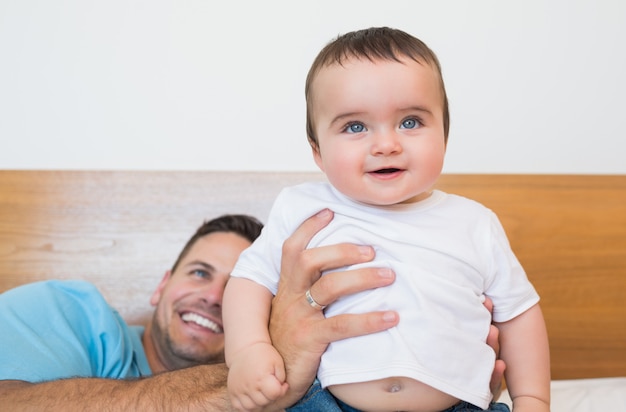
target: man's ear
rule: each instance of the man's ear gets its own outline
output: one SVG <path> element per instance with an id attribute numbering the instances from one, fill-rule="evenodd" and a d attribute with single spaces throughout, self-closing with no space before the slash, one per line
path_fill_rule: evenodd
<path id="1" fill-rule="evenodd" d="M 153 293 L 150 299 L 150 304 L 153 306 L 157 306 L 157 305 L 161 298 L 162 292 L 166 285 L 172 274 L 171 270 L 166 270 L 165 274 L 156 289 Z"/>

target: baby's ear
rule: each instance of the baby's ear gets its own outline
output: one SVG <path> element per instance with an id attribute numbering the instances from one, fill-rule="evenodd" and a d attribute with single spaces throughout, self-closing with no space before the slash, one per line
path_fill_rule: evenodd
<path id="1" fill-rule="evenodd" d="M 322 159 L 321 154 L 319 150 L 319 146 L 315 146 L 311 143 L 312 154 L 315 162 L 321 171 L 324 172 L 323 162 Z"/>

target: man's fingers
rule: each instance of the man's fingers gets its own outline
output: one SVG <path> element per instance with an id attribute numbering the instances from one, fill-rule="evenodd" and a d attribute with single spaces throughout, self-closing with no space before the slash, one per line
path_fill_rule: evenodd
<path id="1" fill-rule="evenodd" d="M 493 325 L 490 325 L 490 327 L 486 342 L 494 351 L 496 355 L 496 359 L 500 357 L 499 334 L 499 329 Z"/>
<path id="2" fill-rule="evenodd" d="M 388 268 L 362 268 L 348 271 L 328 273 L 316 281 L 310 288 L 310 295 L 319 304 L 325 306 L 335 301 L 340 297 L 375 288 L 387 286 L 393 282 L 395 278 L 394 272 Z"/>
<path id="3" fill-rule="evenodd" d="M 304 293 L 312 283 L 316 281 L 324 271 L 369 261 L 374 258 L 374 250 L 369 246 L 363 246 L 347 244 L 332 245 L 306 249 L 311 239 L 333 219 L 333 212 L 325 208 L 302 223 L 296 231 L 284 242 L 282 250 L 281 271 L 280 281 L 282 286 L 278 289 L 289 289 L 295 293 Z"/>
<path id="4" fill-rule="evenodd" d="M 375 257 L 375 252 L 371 246 L 363 245 L 358 245 L 346 243 L 337 244 L 318 247 L 304 251 L 305 257 L 310 267 L 314 267 L 320 272 L 322 272 L 350 265 L 353 265 L 370 261 Z"/>
<path id="5" fill-rule="evenodd" d="M 296 293 L 303 292 L 320 276 L 321 272 L 314 259 L 316 255 L 307 251 L 306 248 L 313 236 L 329 223 L 333 219 L 333 214 L 329 209 L 325 209 L 304 221 L 283 244 L 282 251 L 280 282 L 279 290 L 291 289 Z"/>
<path id="6" fill-rule="evenodd" d="M 490 383 L 490 388 L 495 400 L 497 400 L 502 391 L 502 385 L 504 377 L 504 372 L 506 365 L 503 360 L 499 359 L 500 355 L 499 329 L 492 324 L 490 327 L 486 342 L 494 351 L 496 356 L 496 360 Z M 484 304 L 491 314 L 493 312 L 493 303 L 490 298 L 486 298 Z"/>
<path id="7" fill-rule="evenodd" d="M 504 376 L 504 372 L 506 368 L 506 363 L 502 360 L 498 359 L 496 361 L 490 382 L 490 388 L 493 395 L 494 402 L 499 398 L 502 392 L 502 385 Z"/>
<path id="8" fill-rule="evenodd" d="M 344 339 L 373 333 L 383 331 L 397 325 L 399 320 L 398 312 L 390 311 L 374 312 L 362 314 L 349 314 L 339 315 L 326 319 L 318 324 L 316 339 L 321 343 L 327 344 L 331 342 Z"/>
<path id="9" fill-rule="evenodd" d="M 487 296 L 485 296 L 485 300 L 483 303 L 483 304 L 492 315 L 493 312 L 493 301 Z"/>
<path id="10" fill-rule="evenodd" d="M 304 221 L 284 243 L 283 246 L 283 254 L 296 254 L 304 250 L 310 241 L 316 233 L 329 224 L 333 217 L 333 213 L 328 209 L 324 209 Z"/>

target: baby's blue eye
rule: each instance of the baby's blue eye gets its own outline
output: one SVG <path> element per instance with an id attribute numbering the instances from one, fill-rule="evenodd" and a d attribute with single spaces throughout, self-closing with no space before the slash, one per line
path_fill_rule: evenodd
<path id="1" fill-rule="evenodd" d="M 417 119 L 411 118 L 409 119 L 407 119 L 402 122 L 401 127 L 407 129 L 413 129 L 419 127 L 420 124 L 419 123 Z"/>
<path id="2" fill-rule="evenodd" d="M 365 129 L 364 125 L 360 123 L 352 123 L 347 126 L 346 131 L 349 133 L 360 133 L 364 131 Z"/>

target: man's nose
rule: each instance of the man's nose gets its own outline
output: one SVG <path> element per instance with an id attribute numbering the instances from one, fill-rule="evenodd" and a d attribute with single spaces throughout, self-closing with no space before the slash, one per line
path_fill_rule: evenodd
<path id="1" fill-rule="evenodd" d="M 209 284 L 203 286 L 199 292 L 200 292 L 205 300 L 213 305 L 217 305 L 221 306 L 226 283 L 226 281 L 214 281 Z"/>

